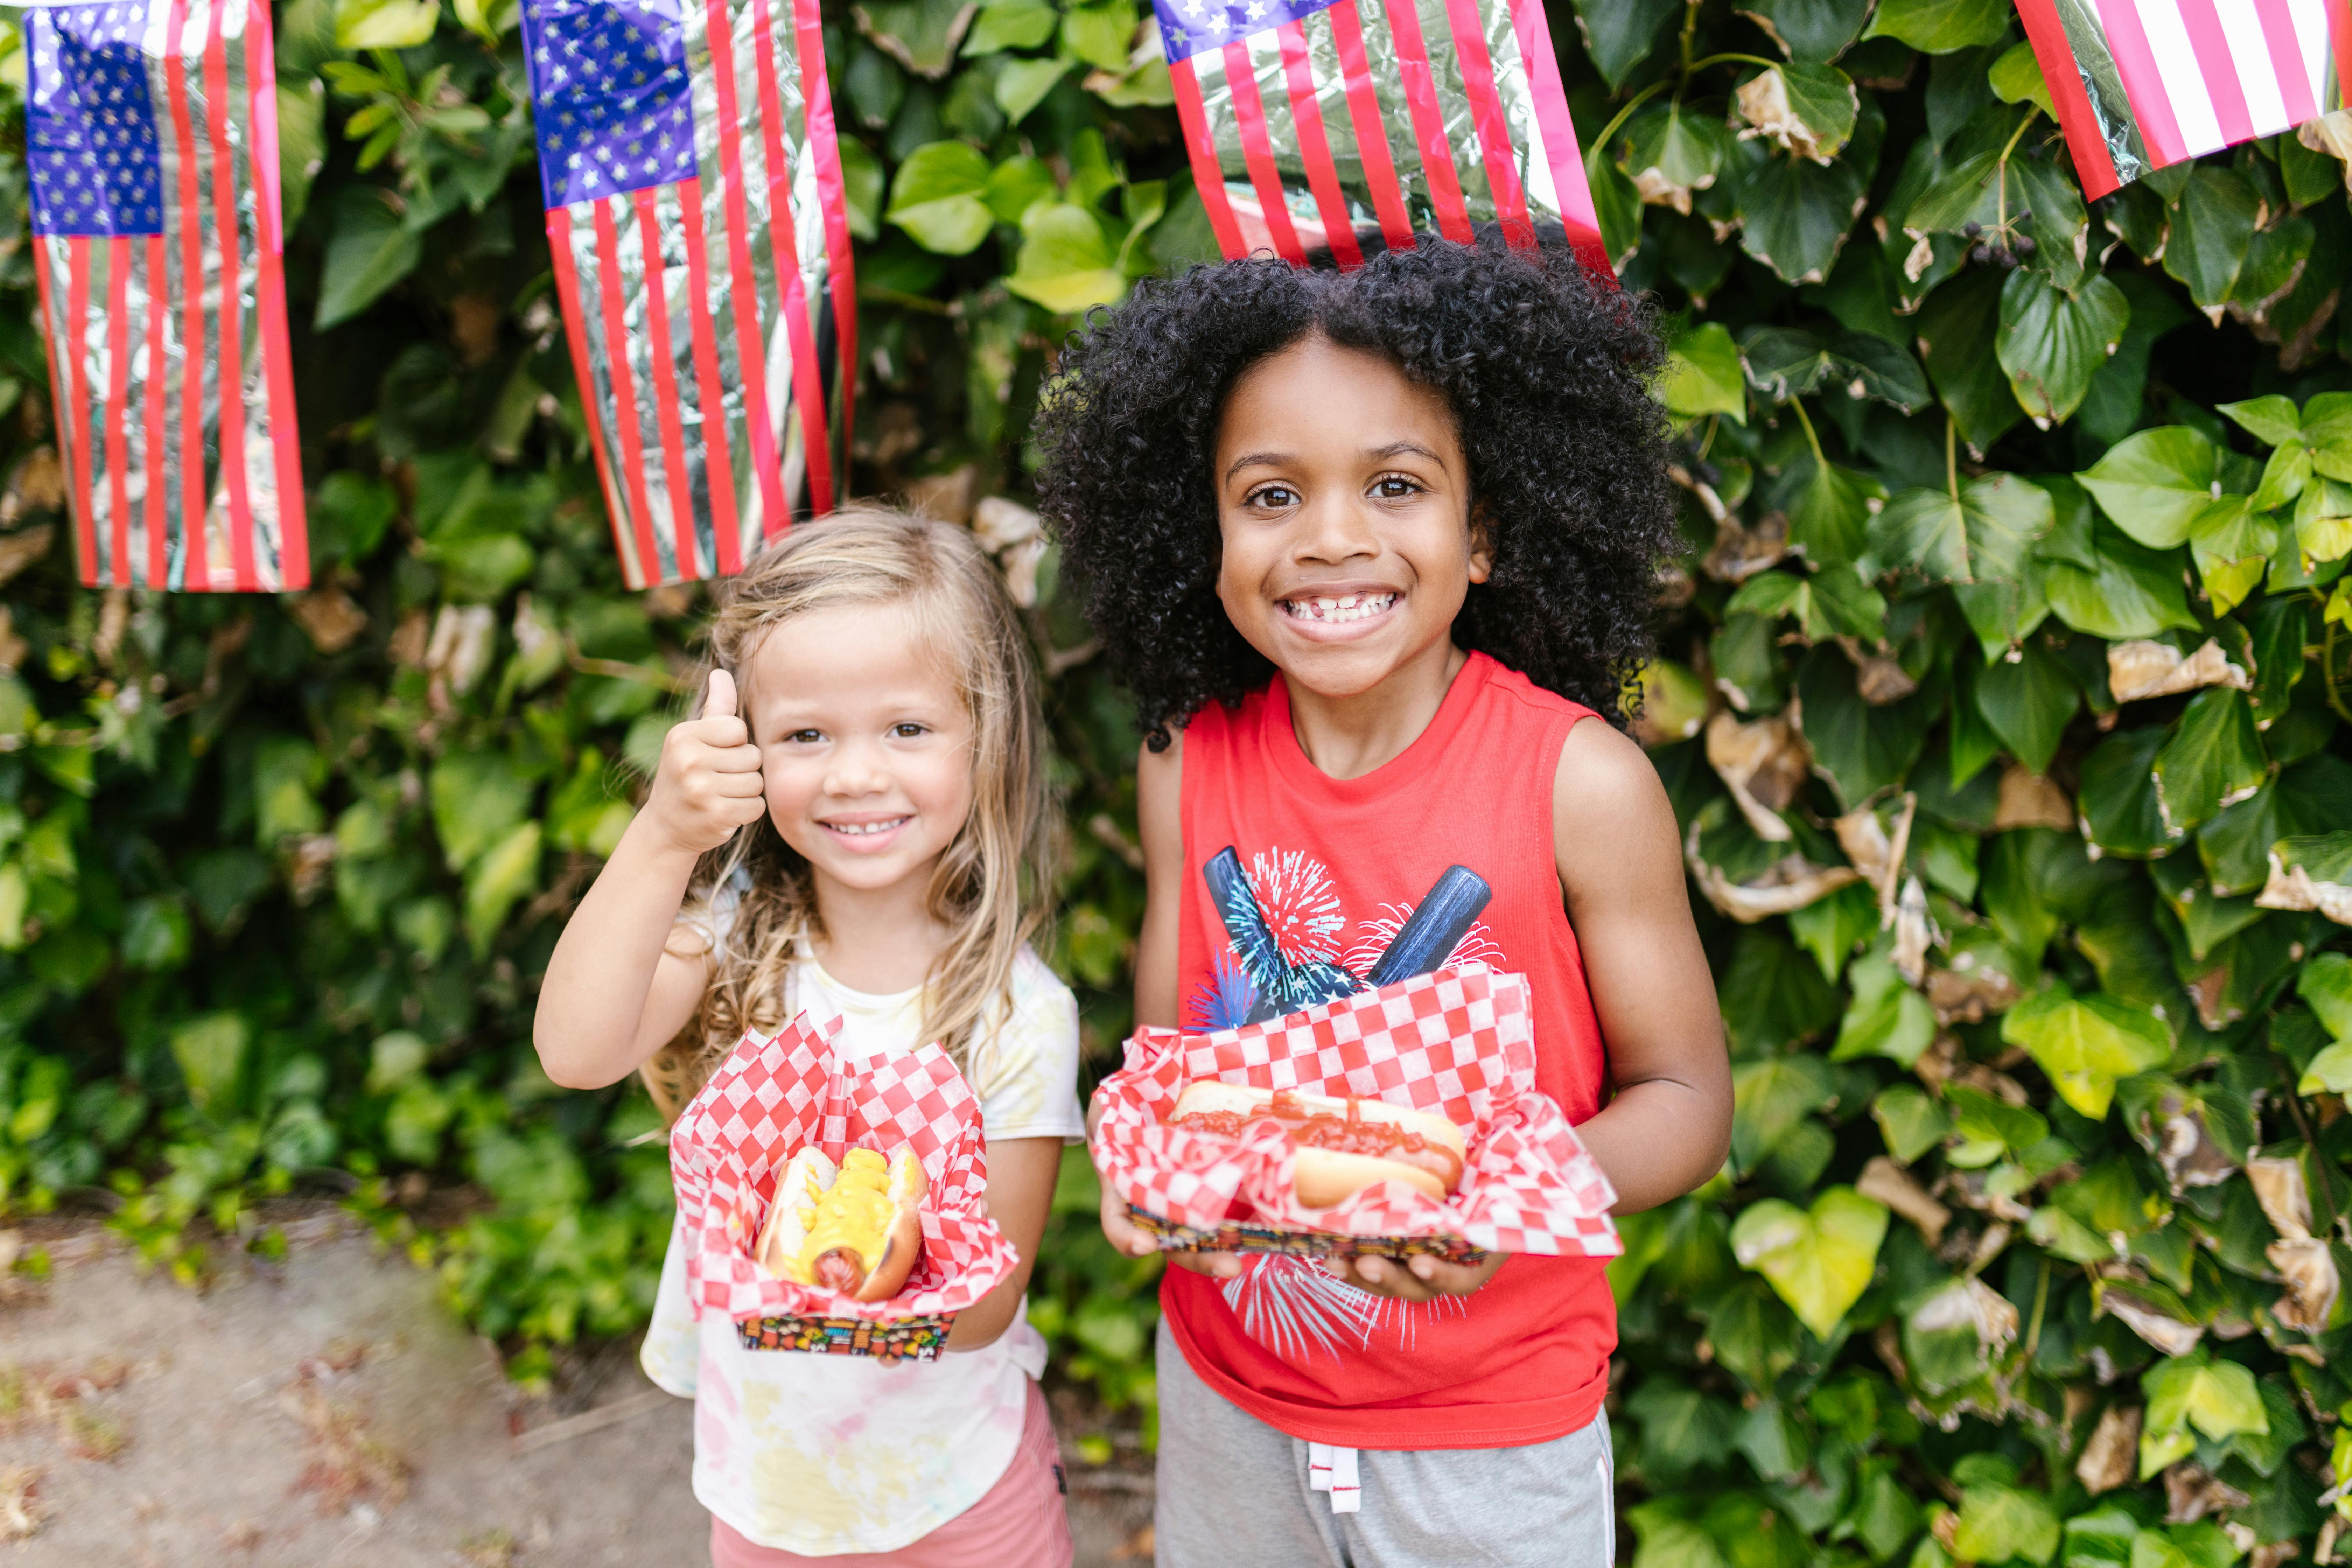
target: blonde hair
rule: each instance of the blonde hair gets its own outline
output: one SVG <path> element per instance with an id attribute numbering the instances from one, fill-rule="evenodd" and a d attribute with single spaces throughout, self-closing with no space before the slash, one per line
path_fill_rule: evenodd
<path id="1" fill-rule="evenodd" d="M 1059 855 L 1058 816 L 1052 810 L 1039 684 L 1026 632 L 993 567 L 966 529 L 866 504 L 793 530 L 719 589 L 705 670 L 724 668 L 744 689 L 744 668 L 772 630 L 796 616 L 845 605 L 906 605 L 913 614 L 919 644 L 942 660 L 972 722 L 971 814 L 940 858 L 929 888 L 929 910 L 949 934 L 923 987 L 923 1039 L 940 1041 L 969 1077 L 972 1045 L 1009 1005 L 1012 973 L 1024 944 L 1044 929 Z M 709 916 L 714 900 L 742 869 L 750 878 L 723 941 L 713 941 L 711 978 L 694 1019 L 639 1070 L 664 1118 L 673 1119 L 745 1031 L 771 1032 L 783 1025 L 783 984 L 803 936 L 823 935 L 809 868 L 764 816 L 700 861 L 688 903 Z"/>

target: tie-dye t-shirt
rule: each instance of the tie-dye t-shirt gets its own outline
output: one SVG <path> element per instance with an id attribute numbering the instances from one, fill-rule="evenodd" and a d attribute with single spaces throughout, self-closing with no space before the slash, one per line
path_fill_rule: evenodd
<path id="1" fill-rule="evenodd" d="M 1020 1445 L 1029 1383 L 1043 1372 L 1047 1347 L 1023 1314 L 995 1342 L 972 1352 L 946 1352 L 931 1363 L 886 1365 L 867 1358 L 745 1350 L 722 1314 L 694 1318 L 688 1300 L 682 1240 L 674 1229 L 641 1362 L 649 1378 L 668 1392 L 696 1400 L 695 1495 L 705 1507 L 752 1542 L 805 1555 L 886 1552 L 906 1547 L 974 1505 L 1003 1474 Z M 1085 1128 L 1075 1089 L 1079 1047 L 1075 998 L 1026 947 L 1017 962 L 1003 1022 L 976 1045 L 971 1068 L 990 1141 L 1045 1137 L 1082 1142 Z M 843 1018 L 840 1048 L 866 1056 L 906 1053 L 919 1046 L 919 992 L 876 995 L 842 986 L 804 952 L 788 978 L 788 1009 Z"/>

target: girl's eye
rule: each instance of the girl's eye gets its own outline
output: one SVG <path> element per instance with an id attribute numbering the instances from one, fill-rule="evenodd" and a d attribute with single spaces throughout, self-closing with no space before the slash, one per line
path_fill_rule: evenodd
<path id="1" fill-rule="evenodd" d="M 910 739 L 919 738 L 928 732 L 928 727 L 919 722 L 908 721 L 894 725 L 890 732 L 894 739 Z"/>
<path id="2" fill-rule="evenodd" d="M 1278 485 L 1268 485 L 1250 493 L 1246 503 L 1254 507 L 1270 510 L 1284 510 L 1297 504 L 1300 499 L 1296 491 L 1287 486 Z"/>
<path id="3" fill-rule="evenodd" d="M 820 742 L 823 739 L 822 731 L 814 729 L 802 729 L 791 732 L 784 738 L 789 743 L 803 744 L 812 744 Z"/>

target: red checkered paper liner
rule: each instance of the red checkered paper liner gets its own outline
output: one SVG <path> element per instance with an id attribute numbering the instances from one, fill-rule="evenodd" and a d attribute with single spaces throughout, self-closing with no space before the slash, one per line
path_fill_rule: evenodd
<path id="1" fill-rule="evenodd" d="M 1527 979 L 1466 963 L 1243 1028 L 1198 1036 L 1147 1027 L 1128 1041 L 1125 1065 L 1097 1090 L 1102 1114 L 1093 1154 L 1105 1183 L 1129 1203 L 1177 1225 L 1207 1227 L 1235 1219 L 1355 1237 L 1459 1237 L 1479 1248 L 1513 1253 L 1612 1257 L 1623 1249 L 1608 1214 L 1617 1194 L 1555 1100 L 1537 1089 Z M 1299 1205 L 1290 1176 L 1295 1152 L 1286 1134 L 1263 1123 L 1238 1139 L 1164 1125 L 1184 1085 L 1203 1077 L 1255 1088 L 1368 1099 L 1443 1114 L 1468 1131 L 1466 1167 L 1457 1192 L 1441 1204 L 1400 1181 L 1378 1184 L 1326 1210 Z"/>
<path id="2" fill-rule="evenodd" d="M 986 1169 L 979 1100 L 945 1052 L 930 1044 L 907 1055 L 843 1059 L 833 1047 L 840 1019 L 815 1026 L 804 1013 L 771 1038 L 747 1034 L 682 1113 L 671 1131 L 671 1164 L 680 1215 L 688 1238 L 688 1292 L 697 1316 L 709 1308 L 735 1320 L 772 1317 L 857 1318 L 877 1321 L 954 1312 L 971 1305 L 1009 1274 L 1018 1258 L 1014 1247 L 981 1208 Z M 792 1155 L 813 1142 L 836 1162 L 858 1145 L 890 1154 L 908 1144 L 921 1161 L 930 1184 L 920 1210 L 924 1256 L 899 1295 L 870 1304 L 823 1287 L 796 1285 L 756 1266 L 751 1253 L 780 1175 Z"/>

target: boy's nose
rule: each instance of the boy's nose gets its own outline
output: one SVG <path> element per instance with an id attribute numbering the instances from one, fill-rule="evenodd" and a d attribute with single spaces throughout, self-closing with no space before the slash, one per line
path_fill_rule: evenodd
<path id="1" fill-rule="evenodd" d="M 1297 534 L 1294 547 L 1296 559 L 1328 565 L 1380 553 L 1380 538 L 1352 495 L 1339 494 L 1302 508 L 1298 515 Z"/>

